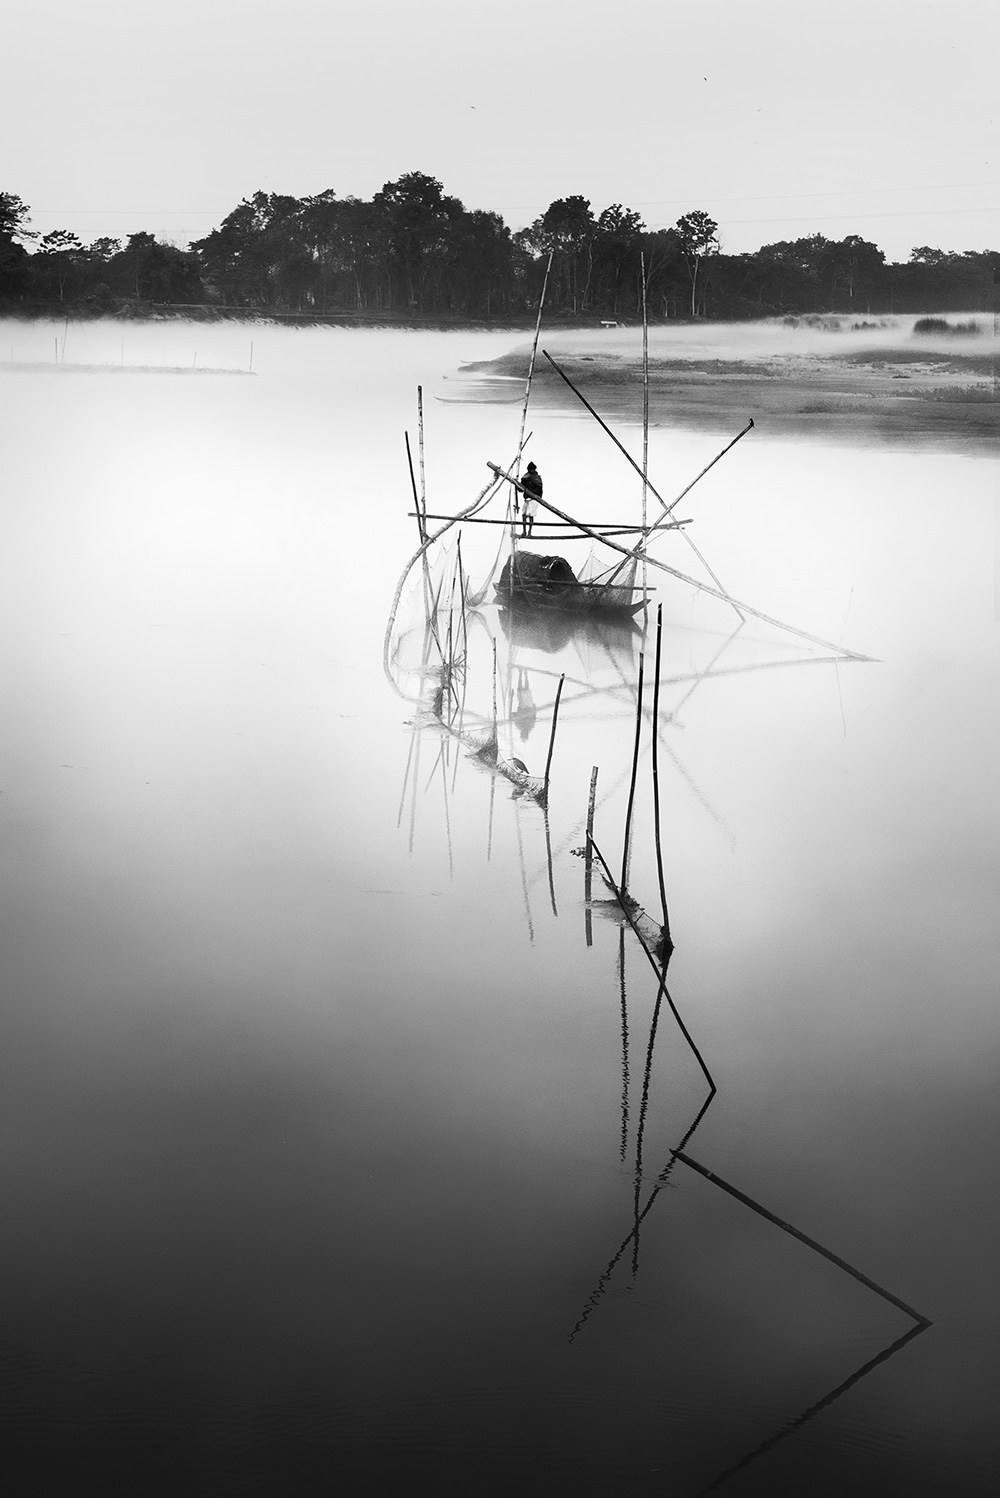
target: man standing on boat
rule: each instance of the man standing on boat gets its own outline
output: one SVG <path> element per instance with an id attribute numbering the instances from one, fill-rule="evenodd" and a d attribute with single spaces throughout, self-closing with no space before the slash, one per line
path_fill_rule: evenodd
<path id="1" fill-rule="evenodd" d="M 524 501 L 522 534 L 526 537 L 530 536 L 537 511 L 537 501 L 542 496 L 543 490 L 542 478 L 533 462 L 529 462 L 521 481 Z"/>

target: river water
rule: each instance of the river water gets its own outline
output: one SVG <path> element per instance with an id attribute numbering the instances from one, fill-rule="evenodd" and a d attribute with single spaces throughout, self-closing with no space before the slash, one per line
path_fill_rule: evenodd
<path id="1" fill-rule="evenodd" d="M 463 724 L 489 727 L 495 641 L 501 753 L 543 773 L 558 677 L 564 676 L 547 812 L 428 719 L 438 647 L 424 638 L 421 590 L 407 585 L 383 656 L 393 589 L 417 542 L 403 432 L 417 455 L 416 385 L 423 387 L 429 510 L 464 507 L 517 448 L 519 407 L 469 398 L 460 368 L 527 344 L 523 334 L 5 323 L 0 330 L 3 463 L 2 646 L 3 1135 L 2 1376 L 5 1465 L 22 1493 L 100 1484 L 108 1493 L 372 1493 L 423 1481 L 441 1493 L 692 1494 L 995 1493 L 998 1465 L 998 893 L 1000 700 L 996 461 L 978 452 L 901 451 L 774 440 L 759 426 L 681 502 L 699 549 L 734 596 L 829 643 L 821 646 L 748 618 L 664 573 L 650 578 L 663 609 L 658 780 L 665 888 L 674 943 L 668 992 L 717 1087 L 715 1095 L 666 1005 L 649 962 L 600 880 L 587 918 L 582 848 L 592 768 L 598 767 L 595 841 L 619 869 L 642 651 L 646 676 L 630 889 L 657 915 L 650 717 L 655 631 L 513 638 L 489 603 L 464 621 Z M 588 418 L 542 409 L 527 422 L 548 498 L 586 519 L 636 519 L 640 482 Z M 715 455 L 718 435 L 658 425 L 650 438 L 650 474 L 671 497 Z M 491 567 L 503 531 L 484 527 L 463 537 L 463 566 L 475 580 Z M 657 553 L 692 577 L 701 565 L 678 535 Z"/>

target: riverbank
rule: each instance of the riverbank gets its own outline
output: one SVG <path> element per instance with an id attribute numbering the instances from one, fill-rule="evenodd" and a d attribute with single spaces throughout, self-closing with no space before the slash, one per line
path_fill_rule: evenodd
<path id="1" fill-rule="evenodd" d="M 762 432 L 781 437 L 812 438 L 909 449 L 920 447 L 995 455 L 1000 421 L 999 362 L 994 337 L 984 335 L 973 348 L 949 338 L 915 339 L 907 328 L 881 330 L 866 343 L 864 329 L 839 339 L 827 330 L 795 349 L 793 337 L 777 347 L 748 348 L 744 327 L 737 334 L 744 347 L 737 350 L 731 324 L 727 342 L 721 330 L 676 329 L 665 337 L 653 329 L 649 365 L 650 424 L 730 433 L 751 418 Z M 615 332 L 564 340 L 554 331 L 547 348 L 566 376 L 601 416 L 617 425 L 638 425 L 642 419 L 642 362 L 639 341 L 630 329 L 629 348 Z M 527 350 L 517 349 L 494 360 L 462 367 L 460 400 L 517 403 L 523 396 Z M 581 403 L 550 363 L 539 354 L 532 382 L 532 407 L 550 410 L 581 410 Z"/>

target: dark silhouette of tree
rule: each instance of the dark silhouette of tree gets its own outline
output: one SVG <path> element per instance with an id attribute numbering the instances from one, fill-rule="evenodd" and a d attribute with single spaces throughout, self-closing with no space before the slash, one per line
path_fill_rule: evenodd
<path id="1" fill-rule="evenodd" d="M 304 250 L 300 218 L 301 203 L 293 197 L 257 191 L 250 199 L 245 199 L 206 238 L 192 243 L 191 249 L 200 259 L 208 283 L 220 300 L 237 305 L 272 307 L 280 297 L 280 273 L 283 266 L 295 254 Z"/>
<path id="2" fill-rule="evenodd" d="M 593 263 L 593 249 L 597 226 L 592 216 L 590 202 L 581 196 L 576 195 L 553 202 L 541 217 L 523 232 L 522 243 L 539 257 L 553 253 L 554 290 L 560 304 L 575 314 L 586 310 Z"/>
<path id="3" fill-rule="evenodd" d="M 219 226 L 185 251 L 139 231 L 123 246 L 113 238 L 96 239 L 85 249 L 69 230 L 54 230 L 42 239 L 27 227 L 30 209 L 16 193 L 0 192 L 0 299 L 105 310 L 121 302 L 184 305 L 209 301 L 237 307 L 324 314 L 345 311 L 494 318 L 529 315 L 537 306 L 549 251 L 554 255 L 546 305 L 551 312 L 639 317 L 642 306 L 641 256 L 645 258 L 648 309 L 651 317 L 702 316 L 735 318 L 830 312 L 944 312 L 994 308 L 1000 271 L 1000 250 L 958 252 L 918 245 L 904 264 L 887 264 L 879 247 L 855 234 L 835 242 L 817 233 L 733 256 L 720 253 L 716 223 L 701 209 L 684 215 L 673 229 L 645 232 L 639 213 L 613 202 L 595 218 L 589 201 L 579 195 L 558 199 L 530 226 L 513 235 L 496 212 L 469 211 L 432 176 L 412 171 L 384 185 L 371 201 L 338 197 L 332 187 L 306 198 L 260 191 L 238 204 Z"/>
<path id="4" fill-rule="evenodd" d="M 12 298 L 22 296 L 30 287 L 30 270 L 27 252 L 23 242 L 37 237 L 26 226 L 30 211 L 28 207 L 16 193 L 0 192 L 0 298 Z"/>
<path id="5" fill-rule="evenodd" d="M 693 210 L 678 219 L 675 229 L 687 265 L 691 283 L 690 315 L 694 318 L 698 315 L 698 281 L 699 271 L 706 256 L 719 253 L 718 224 L 703 210 Z"/>
<path id="6" fill-rule="evenodd" d="M 453 227 L 450 265 L 451 309 L 469 315 L 485 317 L 509 313 L 516 301 L 516 282 L 514 266 L 514 248 L 510 232 L 499 214 L 477 210 L 464 213 Z"/>
<path id="7" fill-rule="evenodd" d="M 373 206 L 382 219 L 387 236 L 391 295 L 401 288 L 406 306 L 420 310 L 433 306 L 441 292 L 455 228 L 465 212 L 460 200 L 445 195 L 440 182 L 420 172 L 410 172 L 384 185 L 373 201 Z"/>
<path id="8" fill-rule="evenodd" d="M 820 269 L 824 284 L 825 300 L 832 309 L 846 305 L 846 310 L 854 310 L 858 302 L 864 301 L 866 310 L 870 310 L 872 292 L 878 287 L 885 256 L 877 246 L 856 235 L 850 235 L 841 241 L 827 242 L 820 253 Z"/>
<path id="9" fill-rule="evenodd" d="M 598 217 L 594 242 L 595 276 L 595 298 L 604 309 L 613 312 L 616 318 L 622 310 L 623 299 L 628 296 L 630 312 L 636 310 L 635 285 L 641 262 L 641 243 L 644 227 L 639 213 L 614 203 L 603 210 Z M 641 286 L 638 305 L 641 309 Z"/>
<path id="10" fill-rule="evenodd" d="M 83 250 L 82 244 L 74 232 L 56 228 L 40 239 L 36 258 L 40 263 L 39 270 L 46 284 L 57 287 L 59 302 L 64 300 L 66 286 L 79 263 Z"/>

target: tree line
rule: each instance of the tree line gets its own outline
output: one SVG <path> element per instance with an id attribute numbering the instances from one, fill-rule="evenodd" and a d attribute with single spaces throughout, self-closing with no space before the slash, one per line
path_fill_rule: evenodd
<path id="1" fill-rule="evenodd" d="M 122 241 L 104 236 L 85 246 L 70 230 L 56 229 L 43 236 L 30 230 L 30 209 L 16 194 L 0 191 L 0 304 L 10 309 L 118 312 L 163 306 L 321 316 L 348 314 L 506 321 L 533 314 L 547 271 L 546 312 L 571 318 L 638 319 L 645 301 L 649 318 L 743 318 L 828 312 L 876 314 L 991 308 L 1000 271 L 1000 251 L 946 251 L 916 246 L 906 262 L 888 263 L 878 246 L 855 234 L 833 241 L 817 233 L 734 256 L 722 253 L 715 221 L 704 210 L 691 210 L 667 230 L 647 230 L 638 213 L 616 202 L 595 215 L 588 199 L 578 195 L 556 200 L 529 227 L 513 233 L 496 212 L 467 209 L 433 177 L 414 171 L 385 184 L 369 201 L 328 191 L 302 198 L 260 191 L 243 200 L 207 235 L 184 250 L 140 231 Z"/>

